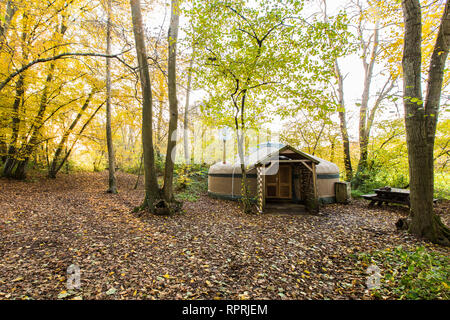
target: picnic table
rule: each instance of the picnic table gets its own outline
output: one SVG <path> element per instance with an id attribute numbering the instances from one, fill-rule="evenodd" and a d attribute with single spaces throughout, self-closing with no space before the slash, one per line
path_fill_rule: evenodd
<path id="1" fill-rule="evenodd" d="M 363 198 L 371 201 L 369 206 L 373 206 L 374 204 L 378 202 L 378 206 L 382 206 L 383 202 L 387 204 L 390 203 L 395 203 L 410 206 L 410 189 L 393 188 L 387 187 L 382 188 L 374 189 L 374 194 L 361 195 Z M 432 201 L 437 202 L 437 198 Z"/>
<path id="2" fill-rule="evenodd" d="M 373 206 L 374 204 L 378 202 L 378 206 L 382 206 L 383 202 L 387 204 L 390 203 L 395 203 L 407 205 L 410 205 L 409 197 L 410 193 L 408 189 L 392 188 L 385 187 L 383 188 L 374 189 L 375 194 L 369 194 L 361 196 L 367 200 L 371 200 L 369 206 Z"/>

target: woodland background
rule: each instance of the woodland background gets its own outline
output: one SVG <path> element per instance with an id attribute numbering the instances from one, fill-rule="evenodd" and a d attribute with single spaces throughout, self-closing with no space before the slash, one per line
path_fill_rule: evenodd
<path id="1" fill-rule="evenodd" d="M 246 109 L 246 128 L 253 130 L 253 134 L 246 142 L 247 151 L 259 142 L 266 141 L 277 132 L 281 141 L 338 164 L 343 178 L 353 181 L 354 195 L 381 186 L 407 187 L 409 179 L 401 94 L 400 71 L 403 35 L 400 5 L 379 1 L 349 1 L 336 6 L 334 19 L 343 20 L 335 28 L 347 37 L 343 40 L 324 39 L 346 47 L 339 52 L 320 52 L 317 56 L 329 55 L 317 66 L 314 57 L 299 62 L 312 66 L 309 72 L 329 70 L 330 74 L 319 77 L 300 92 L 292 93 L 282 100 L 276 90 L 267 93 L 273 98 L 253 99 Z M 46 171 L 102 170 L 108 167 L 105 110 L 106 95 L 105 58 L 94 56 L 68 56 L 31 67 L 7 83 L 0 91 L 0 154 L 4 162 L 9 156 L 20 162 L 27 160 L 29 168 Z M 0 57 L 2 78 L 6 78 L 15 70 L 35 60 L 68 52 L 86 52 L 100 54 L 106 53 L 107 1 L 2 1 L 2 20 Z M 182 22 L 178 44 L 176 79 L 178 86 L 179 113 L 177 161 L 210 164 L 222 158 L 222 148 L 218 132 L 224 125 L 233 128 L 231 112 L 216 93 L 227 89 L 215 84 L 201 74 L 203 59 L 192 44 L 196 33 L 207 32 L 191 25 L 202 21 L 189 2 L 183 4 Z M 140 91 L 128 1 L 113 1 L 111 9 L 111 44 L 113 53 L 123 53 L 116 59 L 111 59 L 111 129 L 117 167 L 126 172 L 139 173 L 142 156 Z M 159 172 L 163 171 L 162 165 L 167 143 L 169 112 L 167 88 L 167 46 L 166 30 L 170 12 L 168 2 L 144 1 L 142 9 L 145 18 L 154 109 L 153 132 Z M 435 194 L 448 199 L 449 160 L 448 74 L 446 71 L 435 146 Z M 423 69 L 427 70 L 432 47 L 435 41 L 437 22 L 445 7 L 440 1 L 428 1 L 423 7 Z M 359 72 L 365 82 L 359 99 L 346 102 L 346 95 L 355 96 L 351 83 L 346 85 L 345 78 L 359 69 L 346 70 L 339 66 L 344 55 L 352 55 L 354 63 L 360 65 Z M 317 24 L 328 20 L 325 2 L 309 1 L 304 4 L 307 23 Z M 237 153 L 236 138 L 228 141 L 228 158 Z M 284 52 L 282 56 L 293 58 L 294 52 Z M 309 51 L 313 43 L 303 43 Z M 348 149 L 342 142 L 348 136 Z M 275 127 L 270 123 L 274 119 L 279 123 Z M 351 167 L 345 164 L 346 155 Z"/>

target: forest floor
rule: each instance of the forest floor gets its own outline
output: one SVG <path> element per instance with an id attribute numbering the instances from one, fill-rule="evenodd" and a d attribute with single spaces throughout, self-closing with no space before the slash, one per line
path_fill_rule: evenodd
<path id="1" fill-rule="evenodd" d="M 184 213 L 169 217 L 151 216 L 146 219 L 138 218 L 132 211 L 143 199 L 142 185 L 134 191 L 136 176 L 118 172 L 119 194 L 106 194 L 107 172 L 93 173 L 60 174 L 56 180 L 40 179 L 24 182 L 0 179 L 0 299 L 248 299 L 372 299 L 366 288 L 367 273 L 355 266 L 354 253 L 395 247 L 401 244 L 405 248 L 423 245 L 431 250 L 449 254 L 449 249 L 423 242 L 403 232 L 397 232 L 394 224 L 398 218 L 406 216 L 409 210 L 398 206 L 369 208 L 366 201 L 355 201 L 348 205 L 329 205 L 322 208 L 319 215 L 272 215 L 252 216 L 241 213 L 236 202 L 212 199 L 202 194 L 197 201 L 184 203 Z M 81 271 L 81 289 L 70 291 L 66 289 L 67 266 L 77 264 Z M 450 221 L 448 202 L 438 204 L 437 211 L 448 226 Z"/>

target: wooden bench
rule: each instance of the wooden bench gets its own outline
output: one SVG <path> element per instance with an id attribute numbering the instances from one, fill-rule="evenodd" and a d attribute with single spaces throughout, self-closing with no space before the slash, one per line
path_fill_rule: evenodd
<path id="1" fill-rule="evenodd" d="M 366 200 L 370 200 L 369 206 L 373 206 L 374 204 L 378 202 L 378 206 L 381 206 L 383 202 L 386 202 L 386 200 L 381 198 L 376 195 L 378 194 L 365 194 L 367 195 L 362 195 L 361 197 Z"/>

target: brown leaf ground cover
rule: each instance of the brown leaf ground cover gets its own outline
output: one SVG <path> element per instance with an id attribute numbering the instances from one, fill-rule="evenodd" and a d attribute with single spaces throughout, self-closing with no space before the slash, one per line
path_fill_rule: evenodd
<path id="1" fill-rule="evenodd" d="M 371 299 L 365 285 L 367 275 L 356 268 L 352 254 L 369 250 L 424 245 L 430 249 L 449 254 L 448 249 L 420 241 L 403 232 L 396 232 L 394 224 L 398 218 L 407 215 L 407 209 L 399 207 L 368 208 L 366 201 L 355 201 L 349 205 L 331 205 L 323 207 L 319 216 L 302 215 L 296 216 L 271 215 L 251 216 L 240 213 L 237 203 L 213 199 L 203 195 L 195 202 L 185 202 L 183 214 L 167 217 L 151 216 L 143 220 L 132 213 L 132 209 L 141 203 L 143 196 L 142 188 L 133 191 L 136 176 L 118 173 L 119 195 L 106 194 L 107 173 L 79 173 L 69 175 L 61 175 L 55 180 L 41 179 L 25 182 L 0 179 L 0 299 L 57 299 L 59 295 L 67 299 L 304 299 Z M 72 264 L 79 265 L 81 272 L 81 289 L 66 293 L 66 268 Z M 437 210 L 449 225 L 448 202 L 439 204 Z"/>

